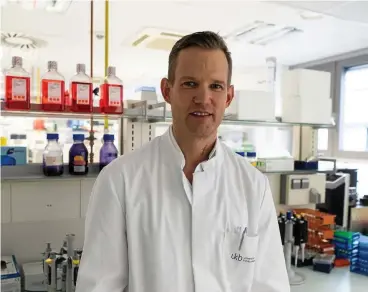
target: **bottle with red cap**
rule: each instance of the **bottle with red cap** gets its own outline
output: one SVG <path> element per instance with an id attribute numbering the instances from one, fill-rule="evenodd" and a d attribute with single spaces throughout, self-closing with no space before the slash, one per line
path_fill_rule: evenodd
<path id="1" fill-rule="evenodd" d="M 101 93 L 100 100 L 100 112 L 108 114 L 123 114 L 123 84 L 121 79 L 116 76 L 116 67 L 109 66 L 107 71 L 108 71 L 103 84 L 101 86 L 100 95 Z"/>
<path id="2" fill-rule="evenodd" d="M 75 112 L 89 113 L 93 111 L 93 92 L 92 79 L 85 72 L 85 64 L 77 64 L 77 74 L 72 77 L 70 81 L 70 90 L 68 98 L 66 101 L 66 109 Z"/>
<path id="3" fill-rule="evenodd" d="M 64 111 L 64 103 L 65 103 L 64 99 L 65 85 L 64 76 L 59 73 L 57 69 L 57 61 L 48 61 L 48 70 L 43 76 L 41 81 L 42 87 L 42 109 L 45 111 Z"/>
<path id="4" fill-rule="evenodd" d="M 30 110 L 30 75 L 23 67 L 23 62 L 22 57 L 14 56 L 12 58 L 12 67 L 6 71 L 5 78 L 5 108 L 11 110 Z"/>

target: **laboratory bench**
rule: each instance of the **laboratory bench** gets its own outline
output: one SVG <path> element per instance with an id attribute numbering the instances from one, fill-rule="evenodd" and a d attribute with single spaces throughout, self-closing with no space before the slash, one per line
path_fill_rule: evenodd
<path id="1" fill-rule="evenodd" d="M 313 271 L 311 267 L 307 267 L 303 268 L 298 268 L 297 271 L 305 276 L 305 284 L 298 286 L 291 286 L 291 292 L 357 292 L 367 292 L 368 286 L 368 276 L 366 276 L 350 272 L 348 267 L 338 268 L 334 268 L 329 274 L 318 272 Z"/>

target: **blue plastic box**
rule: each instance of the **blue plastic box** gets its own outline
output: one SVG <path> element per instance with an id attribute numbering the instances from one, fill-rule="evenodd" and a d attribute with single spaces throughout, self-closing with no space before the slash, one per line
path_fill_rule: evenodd
<path id="1" fill-rule="evenodd" d="M 27 147 L 17 146 L 2 146 L 1 149 L 1 165 L 13 166 L 14 165 L 23 165 L 27 164 Z"/>

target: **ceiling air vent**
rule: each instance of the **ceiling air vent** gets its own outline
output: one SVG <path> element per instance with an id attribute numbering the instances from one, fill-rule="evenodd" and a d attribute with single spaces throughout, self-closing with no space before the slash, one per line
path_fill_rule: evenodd
<path id="1" fill-rule="evenodd" d="M 257 45 L 265 46 L 274 41 L 279 40 L 289 35 L 302 32 L 303 31 L 299 29 L 291 26 L 283 26 L 265 22 L 258 20 L 248 24 L 242 28 L 235 31 L 226 36 L 226 39 L 230 41 L 245 41 L 250 44 Z"/>
<path id="2" fill-rule="evenodd" d="M 159 50 L 170 51 L 176 42 L 185 35 L 188 33 L 183 33 L 161 29 L 151 28 L 145 28 L 140 32 L 132 38 L 127 41 L 130 46 L 150 49 Z"/>
<path id="3" fill-rule="evenodd" d="M 68 10 L 73 0 L 33 0 L 11 0 L 13 1 L 8 1 L 20 5 L 23 9 L 30 10 L 45 10 L 49 12 L 64 13 Z"/>
<path id="4" fill-rule="evenodd" d="M 24 50 L 33 50 L 42 47 L 46 46 L 46 42 L 24 34 L 22 33 L 7 33 L 3 32 L 2 34 L 1 32 L 1 45 L 13 48 L 18 48 Z"/>

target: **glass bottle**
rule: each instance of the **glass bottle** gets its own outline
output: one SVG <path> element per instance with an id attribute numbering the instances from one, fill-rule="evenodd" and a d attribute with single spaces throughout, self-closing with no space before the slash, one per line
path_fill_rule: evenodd
<path id="1" fill-rule="evenodd" d="M 103 84 L 101 85 L 100 100 L 100 111 L 103 113 L 123 114 L 123 83 L 121 79 L 116 76 L 116 67 L 109 66 L 107 71 L 108 71 Z"/>
<path id="2" fill-rule="evenodd" d="M 257 163 L 256 152 L 247 152 L 246 155 L 247 159 L 253 166 L 257 166 Z"/>
<path id="3" fill-rule="evenodd" d="M 41 81 L 42 95 L 42 109 L 45 111 L 64 111 L 64 106 L 65 102 L 64 99 L 65 85 L 65 81 L 64 76 L 59 73 L 57 69 L 57 61 L 48 61 L 47 68 L 48 66 L 48 71 L 44 74 Z"/>
<path id="4" fill-rule="evenodd" d="M 73 112 L 80 112 L 89 113 L 93 111 L 93 95 L 92 90 L 93 92 L 92 80 L 85 72 L 85 64 L 77 64 L 77 74 L 72 77 L 70 81 L 70 88 L 69 97 L 66 104 L 67 109 Z"/>
<path id="5" fill-rule="evenodd" d="M 59 136 L 57 133 L 48 133 L 47 136 L 48 143 L 43 153 L 43 172 L 45 176 L 58 176 L 62 175 L 64 170 L 63 161 L 63 150 L 59 143 L 58 144 Z"/>
<path id="6" fill-rule="evenodd" d="M 30 74 L 22 67 L 23 63 L 22 57 L 14 56 L 12 58 L 12 67 L 6 72 L 5 77 L 5 108 L 11 110 L 30 110 Z"/>
<path id="7" fill-rule="evenodd" d="M 88 150 L 84 143 L 84 138 L 85 140 L 84 134 L 74 134 L 73 137 L 74 143 L 70 149 L 69 154 L 69 173 L 73 175 L 86 175 L 88 172 Z"/>
<path id="8" fill-rule="evenodd" d="M 114 144 L 114 135 L 110 134 L 104 134 L 103 138 L 104 142 L 104 143 L 100 150 L 100 171 L 107 165 L 112 161 L 117 158 L 118 154 L 118 150 Z"/>

